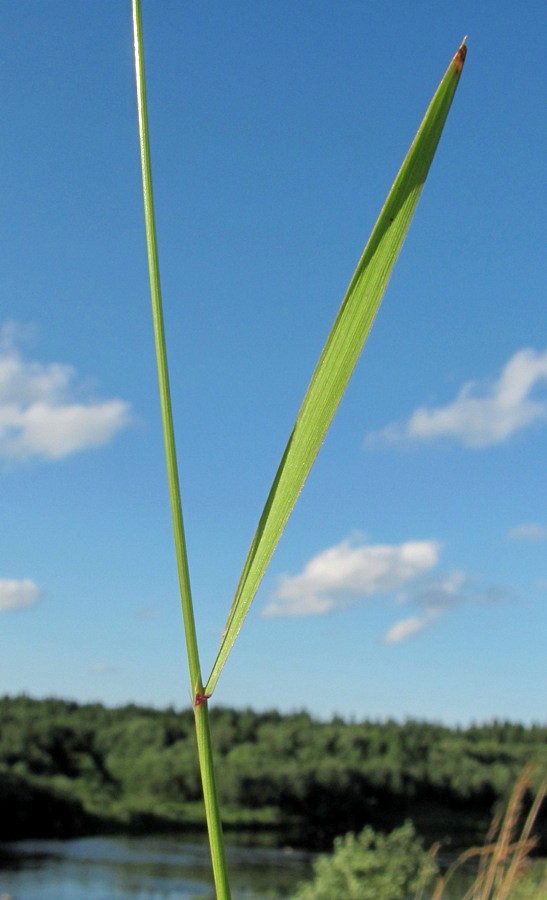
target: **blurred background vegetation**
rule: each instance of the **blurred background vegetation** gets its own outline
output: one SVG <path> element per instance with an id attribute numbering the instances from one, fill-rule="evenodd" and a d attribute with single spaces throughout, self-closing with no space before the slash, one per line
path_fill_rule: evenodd
<path id="1" fill-rule="evenodd" d="M 316 721 L 305 712 L 290 714 L 212 707 L 211 717 L 226 828 L 271 830 L 282 843 L 330 850 L 334 837 L 369 826 L 386 832 L 401 826 L 408 818 L 426 844 L 439 840 L 457 850 L 483 839 L 495 807 L 505 801 L 525 764 L 535 761 L 544 772 L 547 761 L 547 728 L 503 722 L 455 728 L 420 721 L 374 722 Z M 204 827 L 192 711 L 156 710 L 132 705 L 114 709 L 97 704 L 84 705 L 55 699 L 38 700 L 23 696 L 0 698 L 0 839 L 48 836 L 70 836 L 99 831 L 152 831 Z M 539 832 L 547 823 L 545 813 L 538 821 Z M 540 852 L 547 851 L 545 837 Z"/>

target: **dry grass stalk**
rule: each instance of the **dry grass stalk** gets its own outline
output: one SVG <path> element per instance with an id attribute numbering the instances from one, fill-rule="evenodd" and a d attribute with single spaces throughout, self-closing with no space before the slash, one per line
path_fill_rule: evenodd
<path id="1" fill-rule="evenodd" d="M 424 900 L 425 892 L 426 889 L 430 880 L 429 871 L 429 867 L 426 863 L 423 867 L 420 877 L 420 881 L 414 900 Z M 428 852 L 428 862 L 434 862 L 441 847 L 441 842 L 439 841 L 432 845 Z"/>
<path id="2" fill-rule="evenodd" d="M 432 900 L 442 900 L 447 886 L 455 872 L 471 859 L 479 857 L 478 875 L 462 900 L 508 900 L 511 896 L 511 891 L 528 866 L 530 853 L 537 844 L 537 839 L 530 836 L 532 829 L 546 794 L 547 781 L 543 782 L 538 790 L 519 837 L 515 839 L 516 832 L 522 813 L 526 793 L 532 786 L 533 766 L 527 766 L 515 784 L 504 815 L 495 816 L 486 837 L 486 844 L 482 847 L 475 847 L 463 852 L 449 868 L 444 876 L 439 879 L 432 895 Z"/>

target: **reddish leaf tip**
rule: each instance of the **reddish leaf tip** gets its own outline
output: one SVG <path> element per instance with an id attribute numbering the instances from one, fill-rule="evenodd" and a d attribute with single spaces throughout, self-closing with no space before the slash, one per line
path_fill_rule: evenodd
<path id="1" fill-rule="evenodd" d="M 463 40 L 457 52 L 454 57 L 453 62 L 455 67 L 458 74 L 459 75 L 462 71 L 467 52 L 467 48 L 466 44 L 467 38 L 467 34 Z"/>

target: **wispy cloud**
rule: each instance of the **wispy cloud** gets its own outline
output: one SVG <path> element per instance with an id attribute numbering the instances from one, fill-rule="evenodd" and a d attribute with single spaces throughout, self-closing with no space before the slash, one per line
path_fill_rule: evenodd
<path id="1" fill-rule="evenodd" d="M 547 527 L 536 523 L 527 523 L 511 528 L 508 533 L 508 537 L 513 540 L 536 541 L 547 540 Z"/>
<path id="2" fill-rule="evenodd" d="M 300 616 L 321 615 L 336 609 L 347 607 L 362 598 L 399 591 L 415 578 L 429 571 L 437 564 L 441 545 L 435 541 L 420 541 L 408 542 L 397 545 L 371 544 L 352 544 L 348 539 L 323 551 L 309 561 L 299 575 L 281 577 L 271 600 L 262 612 L 266 616 Z"/>
<path id="3" fill-rule="evenodd" d="M 514 354 L 504 367 L 499 377 L 495 380 L 471 381 L 465 384 L 452 402 L 444 406 L 417 408 L 406 422 L 390 424 L 385 428 L 368 436 L 365 443 L 412 441 L 428 441 L 440 438 L 450 438 L 470 448 L 483 448 L 502 443 L 520 430 L 547 419 L 547 399 L 531 396 L 534 389 L 547 382 L 547 350 L 541 352 L 526 348 Z"/>
<path id="4" fill-rule="evenodd" d="M 399 643 L 417 634 L 434 621 L 438 617 L 432 614 L 428 616 L 422 614 L 421 616 L 415 615 L 399 620 L 396 624 L 392 626 L 384 636 L 384 643 Z"/>
<path id="5" fill-rule="evenodd" d="M 436 573 L 432 571 L 438 566 L 441 546 L 437 541 L 411 541 L 396 545 L 356 543 L 348 539 L 318 554 L 307 563 L 300 574 L 281 578 L 262 614 L 269 617 L 319 616 L 349 607 L 361 600 L 375 598 L 412 609 L 412 614 L 399 619 L 389 629 L 383 637 L 384 644 L 396 644 L 420 633 L 449 611 L 463 604 L 497 602 L 506 596 L 498 589 L 480 587 L 460 569 L 447 573 Z"/>
<path id="6" fill-rule="evenodd" d="M 40 590 L 36 583 L 28 579 L 19 580 L 11 579 L 0 579 L 0 612 L 15 610 L 33 606 L 38 603 L 40 596 Z"/>
<path id="7" fill-rule="evenodd" d="M 482 589 L 477 587 L 472 579 L 460 571 L 454 571 L 448 574 L 432 577 L 416 587 L 410 592 L 399 596 L 399 602 L 417 607 L 416 613 L 398 621 L 388 630 L 383 639 L 386 644 L 398 643 L 424 630 L 449 611 L 464 604 L 471 603 L 493 603 L 504 599 L 505 595 L 501 590 L 493 588 Z"/>
<path id="8" fill-rule="evenodd" d="M 80 399 L 81 390 L 76 386 L 76 372 L 72 366 L 56 363 L 43 363 L 24 360 L 16 345 L 17 329 L 6 325 L 0 332 L 0 458 L 21 461 L 36 457 L 52 460 L 60 459 L 72 453 L 104 444 L 130 423 L 130 409 L 127 403 L 118 399 L 104 400 Z"/>

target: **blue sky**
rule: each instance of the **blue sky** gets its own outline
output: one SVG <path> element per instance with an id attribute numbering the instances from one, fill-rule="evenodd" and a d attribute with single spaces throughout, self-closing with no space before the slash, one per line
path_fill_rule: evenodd
<path id="1" fill-rule="evenodd" d="M 545 6 L 539 3 L 357 2 L 144 2 L 143 13 L 161 270 L 187 540 L 204 677 L 209 672 L 251 537 L 312 370 L 372 225 L 435 88 L 464 34 L 469 34 L 469 55 L 447 125 L 410 232 L 358 368 L 214 695 L 219 704 L 288 710 L 306 708 L 318 716 L 416 717 L 463 723 L 500 717 L 528 722 L 544 720 L 547 575 L 547 369 L 544 186 L 547 130 L 543 114 Z M 173 552 L 154 361 L 141 199 L 129 1 L 21 0 L 0 5 L 3 40 L 0 167 L 3 195 L 0 344 L 0 692 L 185 707 L 190 701 Z"/>

